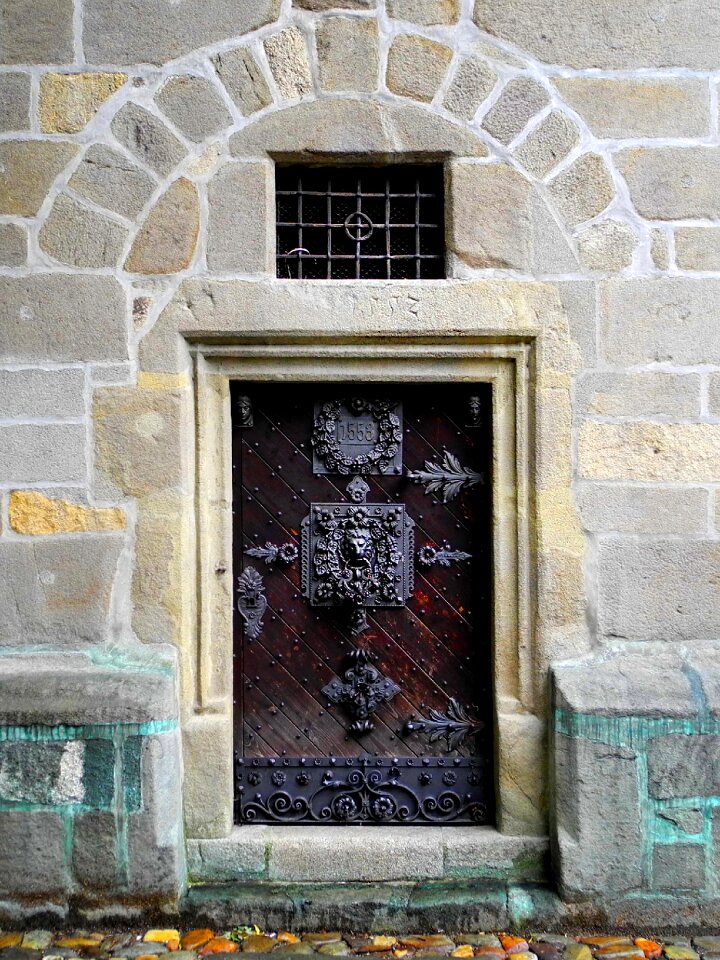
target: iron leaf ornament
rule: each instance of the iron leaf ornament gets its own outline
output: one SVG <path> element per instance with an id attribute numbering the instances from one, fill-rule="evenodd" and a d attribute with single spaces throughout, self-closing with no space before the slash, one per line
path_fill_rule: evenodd
<path id="1" fill-rule="evenodd" d="M 237 608 L 243 621 L 246 635 L 250 641 L 255 640 L 261 635 L 263 627 L 262 618 L 267 608 L 268 603 L 265 593 L 264 583 L 261 575 L 249 565 L 237 579 Z"/>
<path id="2" fill-rule="evenodd" d="M 454 550 L 449 543 L 444 542 L 441 548 L 436 548 L 426 545 L 420 548 L 417 553 L 417 561 L 420 566 L 428 569 L 437 564 L 444 567 L 450 567 L 452 563 L 461 562 L 472 558 L 472 554 L 459 550 Z"/>
<path id="3" fill-rule="evenodd" d="M 429 709 L 429 718 L 422 718 L 406 722 L 405 729 L 407 733 L 418 732 L 428 734 L 429 742 L 434 743 L 445 736 L 449 751 L 457 749 L 471 736 L 480 732 L 485 726 L 484 722 L 472 717 L 467 708 L 463 706 L 454 698 L 449 698 L 446 715 L 435 709 Z"/>
<path id="4" fill-rule="evenodd" d="M 445 448 L 441 464 L 430 461 L 425 461 L 425 470 L 408 471 L 407 475 L 413 482 L 424 485 L 426 494 L 437 494 L 444 504 L 454 499 L 463 490 L 483 482 L 483 475 L 467 467 L 462 466 L 457 456 Z"/>
<path id="5" fill-rule="evenodd" d="M 299 552 L 295 544 L 288 542 L 278 546 L 271 542 L 267 541 L 263 547 L 256 547 L 245 549 L 245 554 L 262 559 L 267 566 L 271 566 L 276 562 L 288 566 L 298 558 Z"/>

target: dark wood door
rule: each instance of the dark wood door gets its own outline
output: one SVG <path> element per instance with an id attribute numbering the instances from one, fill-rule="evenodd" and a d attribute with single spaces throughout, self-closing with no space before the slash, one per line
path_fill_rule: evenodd
<path id="1" fill-rule="evenodd" d="M 488 385 L 427 383 L 421 385 L 236 383 L 232 393 L 233 419 L 235 635 L 234 645 L 236 818 L 239 822 L 402 823 L 483 823 L 493 816 L 491 630 L 491 394 Z"/>

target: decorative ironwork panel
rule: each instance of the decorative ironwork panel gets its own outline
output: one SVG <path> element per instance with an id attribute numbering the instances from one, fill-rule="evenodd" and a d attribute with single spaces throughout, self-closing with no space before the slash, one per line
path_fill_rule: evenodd
<path id="1" fill-rule="evenodd" d="M 238 759 L 237 818 L 246 822 L 371 823 L 491 822 L 493 816 L 491 626 L 492 413 L 490 387 L 485 384 L 322 384 L 241 382 L 232 385 L 235 624 L 234 659 L 235 743 Z M 407 474 L 426 464 L 433 477 L 416 482 Z M 443 451 L 450 451 L 457 462 L 446 464 Z"/>
<path id="2" fill-rule="evenodd" d="M 445 277 L 444 176 L 442 164 L 427 165 L 392 165 L 385 167 L 276 167 L 276 199 L 277 277 L 285 279 L 415 279 Z"/>
<path id="3" fill-rule="evenodd" d="M 436 758 L 352 758 L 313 757 L 270 759 L 236 757 L 235 773 L 236 793 L 236 820 L 245 823 L 314 823 L 344 825 L 359 823 L 374 825 L 403 824 L 481 824 L 489 822 L 492 806 L 488 802 L 489 783 L 484 759 Z"/>

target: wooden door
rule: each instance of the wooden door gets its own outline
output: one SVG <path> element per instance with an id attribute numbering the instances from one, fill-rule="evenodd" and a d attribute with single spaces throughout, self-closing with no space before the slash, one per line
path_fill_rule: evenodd
<path id="1" fill-rule="evenodd" d="M 237 822 L 411 824 L 489 822 L 493 817 L 491 631 L 491 392 L 487 384 L 299 384 L 278 382 L 233 384 L 234 564 L 235 805 Z"/>

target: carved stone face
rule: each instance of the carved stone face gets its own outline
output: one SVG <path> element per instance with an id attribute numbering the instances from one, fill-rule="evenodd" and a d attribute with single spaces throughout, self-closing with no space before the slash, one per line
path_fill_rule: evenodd
<path id="1" fill-rule="evenodd" d="M 480 415 L 480 397 L 474 396 L 469 398 L 469 403 L 470 415 L 473 422 L 475 422 L 479 419 Z"/>
<path id="2" fill-rule="evenodd" d="M 251 402 L 249 396 L 239 396 L 237 400 L 237 407 L 241 425 L 246 426 L 251 426 L 253 422 Z"/>

